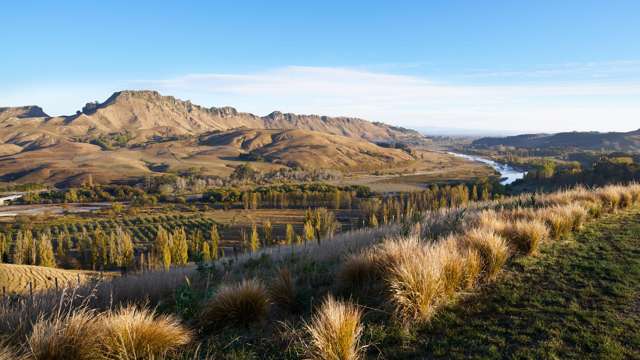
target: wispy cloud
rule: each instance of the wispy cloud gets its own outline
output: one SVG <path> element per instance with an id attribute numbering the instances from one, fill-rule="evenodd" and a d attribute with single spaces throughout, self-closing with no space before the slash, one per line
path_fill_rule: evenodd
<path id="1" fill-rule="evenodd" d="M 542 65 L 527 69 L 510 69 L 504 70 L 475 69 L 458 75 L 462 78 L 495 79 L 516 79 L 521 81 L 531 79 L 538 80 L 551 79 L 559 77 L 565 78 L 569 77 L 575 80 L 585 80 L 615 78 L 632 79 L 636 80 L 640 79 L 640 61 L 634 60 L 619 60 L 615 61 L 585 62 L 570 62 L 562 64 L 550 64 Z"/>
<path id="2" fill-rule="evenodd" d="M 1 105 L 39 104 L 51 114 L 70 114 L 88 101 L 105 99 L 113 91 L 126 88 L 153 89 L 206 106 L 234 106 L 242 111 L 264 114 L 277 110 L 289 112 L 358 117 L 409 127 L 475 129 L 516 132 L 542 132 L 576 130 L 630 130 L 640 127 L 640 80 L 632 76 L 606 77 L 590 76 L 606 71 L 613 74 L 619 65 L 628 75 L 640 62 L 629 62 L 592 65 L 556 66 L 557 72 L 543 81 L 528 82 L 528 71 L 488 74 L 482 75 L 492 80 L 462 79 L 434 80 L 427 77 L 403 75 L 367 68 L 352 68 L 291 66 L 250 73 L 200 73 L 153 80 L 119 81 L 100 83 L 49 84 L 20 89 L 0 89 Z M 496 77 L 509 78 L 509 81 L 495 81 Z M 560 74 L 563 67 L 571 76 Z M 599 69 L 593 72 L 586 70 L 591 67 Z"/>
<path id="3" fill-rule="evenodd" d="M 146 87 L 157 88 L 166 93 L 179 95 L 207 105 L 230 104 L 244 110 L 263 113 L 276 109 L 294 112 L 357 116 L 397 124 L 417 127 L 426 126 L 497 129 L 516 131 L 553 131 L 578 129 L 627 130 L 636 127 L 640 118 L 640 82 L 602 81 L 593 78 L 588 81 L 557 81 L 534 84 L 522 83 L 471 85 L 437 82 L 423 77 L 402 75 L 347 68 L 291 66 L 257 73 L 243 74 L 191 74 L 174 78 L 141 82 Z"/>

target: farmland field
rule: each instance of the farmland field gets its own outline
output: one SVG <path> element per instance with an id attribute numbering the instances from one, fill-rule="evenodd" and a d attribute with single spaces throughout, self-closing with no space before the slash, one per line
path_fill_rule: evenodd
<path id="1" fill-rule="evenodd" d="M 6 294 L 15 293 L 28 293 L 30 284 L 34 292 L 55 287 L 56 279 L 60 288 L 70 286 L 74 286 L 79 283 L 82 283 L 92 278 L 98 277 L 101 275 L 95 272 L 76 270 L 66 270 L 28 265 L 0 264 L 0 286 Z"/>

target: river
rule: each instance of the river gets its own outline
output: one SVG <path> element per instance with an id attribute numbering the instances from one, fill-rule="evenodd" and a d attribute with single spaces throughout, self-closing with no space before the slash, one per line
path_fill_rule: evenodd
<path id="1" fill-rule="evenodd" d="M 485 158 L 473 155 L 464 154 L 452 152 L 448 152 L 449 154 L 469 160 L 483 163 L 490 166 L 500 173 L 501 178 L 500 182 L 502 185 L 506 185 L 510 184 L 519 179 L 522 179 L 527 172 L 515 168 L 511 166 L 506 164 L 502 164 L 492 160 Z"/>

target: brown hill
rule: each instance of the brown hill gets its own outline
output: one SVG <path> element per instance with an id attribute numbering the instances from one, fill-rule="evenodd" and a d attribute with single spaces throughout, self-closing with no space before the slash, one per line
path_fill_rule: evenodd
<path id="1" fill-rule="evenodd" d="M 263 117 L 239 112 L 232 108 L 206 108 L 151 91 L 124 91 L 115 93 L 103 103 L 90 103 L 74 116 L 50 117 L 38 107 L 0 108 L 0 182 L 41 182 L 61 185 L 81 183 L 90 176 L 96 182 L 110 182 L 157 172 L 178 171 L 189 168 L 201 169 L 204 174 L 225 176 L 232 172 L 234 167 L 247 161 L 254 161 L 256 167 L 266 170 L 287 166 L 315 169 L 326 168 L 346 170 L 376 168 L 412 159 L 411 155 L 401 150 L 381 147 L 369 141 L 395 142 L 422 141 L 423 137 L 416 132 L 354 118 L 285 114 L 275 112 Z"/>
<path id="2" fill-rule="evenodd" d="M 260 129 L 299 129 L 310 130 L 374 141 L 420 141 L 425 139 L 415 131 L 355 118 L 288 114 L 275 112 L 263 117 L 241 112 L 231 107 L 206 108 L 168 96 L 163 96 L 155 91 L 123 91 L 115 93 L 103 103 L 89 103 L 75 115 L 50 118 L 38 107 L 6 108 L 0 114 L 0 140 L 17 144 L 6 134 L 18 131 L 28 134 L 27 141 L 32 141 L 35 133 L 37 138 L 46 137 L 49 144 L 56 141 L 56 135 L 87 138 L 116 133 L 128 133 L 134 142 L 140 142 L 158 136 L 195 135 L 214 130 L 228 130 L 242 127 Z M 11 124 L 12 129 L 7 130 L 6 124 Z"/>
<path id="3" fill-rule="evenodd" d="M 303 168 L 350 169 L 378 168 L 386 164 L 413 160 L 413 156 L 399 149 L 382 148 L 370 142 L 351 138 L 314 131 L 302 130 L 285 130 L 242 129 L 202 137 L 199 143 L 214 146 L 229 146 L 246 152 L 249 156 L 244 158 L 261 159 L 274 163 Z"/>
<path id="4" fill-rule="evenodd" d="M 266 171 L 288 166 L 293 166 L 308 169 L 339 169 L 345 171 L 378 168 L 409 160 L 413 157 L 398 149 L 383 148 L 367 141 L 305 130 L 259 130 L 242 129 L 179 140 L 147 143 L 143 145 L 106 150 L 96 145 L 64 140 L 49 146 L 0 157 L 0 181 L 26 183 L 47 183 L 62 186 L 82 184 L 90 176 L 95 183 L 105 183 L 148 175 L 198 168 L 205 175 L 228 176 L 237 166 L 250 161 L 255 168 Z"/>

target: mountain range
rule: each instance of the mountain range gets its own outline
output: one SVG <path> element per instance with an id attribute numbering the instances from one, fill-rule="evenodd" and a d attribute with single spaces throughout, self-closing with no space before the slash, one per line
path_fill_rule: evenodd
<path id="1" fill-rule="evenodd" d="M 334 169 L 347 171 L 384 166 L 414 159 L 410 153 L 390 146 L 379 146 L 380 143 L 391 144 L 423 143 L 428 140 L 416 131 L 356 118 L 290 114 L 275 111 L 264 117 L 241 112 L 231 107 L 203 107 L 152 91 L 126 91 L 115 92 L 104 102 L 89 103 L 74 115 L 51 117 L 40 106 L 0 107 L 0 182 L 37 182 L 64 185 L 82 182 L 90 175 L 96 182 L 108 182 L 161 172 L 176 171 L 187 168 L 199 168 L 203 174 L 225 176 L 232 172 L 236 165 L 252 160 L 258 168 L 269 169 L 284 167 L 297 167 L 307 169 Z"/>
<path id="2" fill-rule="evenodd" d="M 505 146 L 521 148 L 530 148 L 549 149 L 553 148 L 586 150 L 621 151 L 636 152 L 640 151 L 640 130 L 626 132 L 565 132 L 553 134 L 526 134 L 514 136 L 500 137 L 485 137 L 473 141 L 472 146 L 477 147 L 486 147 Z"/>

